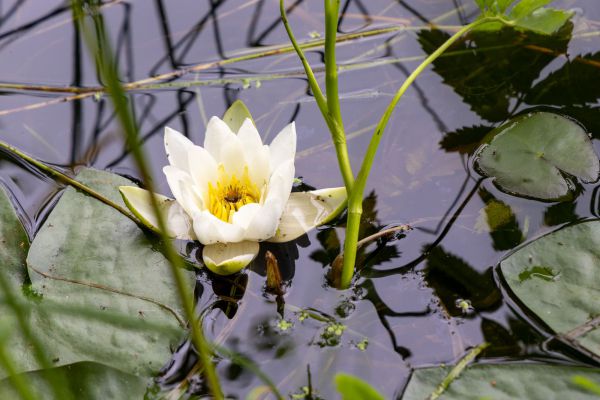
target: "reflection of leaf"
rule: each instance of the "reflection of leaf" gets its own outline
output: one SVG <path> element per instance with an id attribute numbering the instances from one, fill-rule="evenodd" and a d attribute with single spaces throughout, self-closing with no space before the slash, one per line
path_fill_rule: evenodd
<path id="1" fill-rule="evenodd" d="M 590 368 L 544 365 L 527 363 L 527 364 L 474 365 L 464 370 L 458 379 L 454 381 L 441 397 L 445 400 L 486 399 L 504 400 L 515 399 L 537 400 L 560 399 L 592 400 L 597 399 L 595 395 L 573 384 L 571 380 L 574 375 L 581 375 L 594 381 L 600 380 L 600 370 Z M 449 371 L 449 367 L 434 367 L 414 370 L 403 396 L 403 400 L 423 400 L 431 394 Z"/>
<path id="2" fill-rule="evenodd" d="M 575 336 L 576 329 L 600 315 L 600 277 L 597 260 L 600 259 L 600 221 L 594 220 L 564 228 L 542 237 L 519 250 L 500 263 L 501 269 L 508 285 L 521 302 L 540 318 L 554 331 L 578 343 L 597 355 L 600 355 L 600 330 L 590 327 L 589 331 L 581 331 Z M 543 279 L 522 279 L 524 271 L 531 271 L 536 266 L 544 266 L 550 269 L 553 276 L 559 275 L 558 279 L 549 280 Z"/>
<path id="3" fill-rule="evenodd" d="M 144 397 L 147 383 L 145 379 L 132 375 L 98 364 L 87 362 L 83 362 L 57 368 L 57 372 L 61 370 L 68 379 L 70 393 L 76 393 L 76 398 L 90 400 L 119 399 L 140 399 Z M 27 372 L 22 375 L 26 380 L 28 385 L 37 395 L 36 399 L 54 399 L 51 387 L 47 381 L 44 371 Z M 0 399 L 15 399 L 20 398 L 14 389 L 9 379 L 0 380 Z"/>
<path id="4" fill-rule="evenodd" d="M 548 226 L 554 226 L 559 225 L 578 220 L 580 217 L 575 213 L 576 207 L 576 202 L 561 202 L 553 205 L 547 208 L 544 214 L 544 224 Z"/>
<path id="5" fill-rule="evenodd" d="M 481 318 L 481 331 L 484 337 L 486 343 L 490 343 L 490 346 L 486 350 L 486 355 L 489 357 L 499 357 L 508 355 L 512 356 L 521 352 L 521 349 L 514 334 L 495 321 L 485 318 Z"/>
<path id="6" fill-rule="evenodd" d="M 474 308 L 478 311 L 496 309 L 500 304 L 501 296 L 494 282 L 491 269 L 483 273 L 476 272 L 472 267 L 459 257 L 445 251 L 440 245 L 431 250 L 427 260 L 425 279 L 428 285 L 433 288 L 450 315 L 457 316 L 462 315 L 462 310 L 455 306 L 456 299 L 462 298 L 470 300 Z"/>
<path id="7" fill-rule="evenodd" d="M 138 226 L 115 210 L 69 187 L 63 195 L 33 241 L 27 260 L 33 289 L 47 300 L 62 304 L 75 304 L 97 310 L 128 315 L 133 320 L 150 321 L 169 326 L 183 334 L 183 329 L 173 313 L 181 314 L 179 300 L 169 266 L 163 255 L 155 249 Z M 42 328 L 38 332 L 51 358 L 57 360 L 56 366 L 81 361 L 95 361 L 130 373 L 149 375 L 156 373 L 171 355 L 170 348 L 181 337 L 154 332 L 128 329 L 115 322 L 85 319 L 74 316 L 61 316 L 38 313 L 30 323 Z M 77 179 L 119 204 L 123 204 L 116 187 L 132 183 L 118 175 L 87 169 L 78 175 Z M 187 283 L 193 288 L 194 272 L 186 272 Z M 36 271 L 51 277 L 47 278 Z"/>
<path id="8" fill-rule="evenodd" d="M 493 240 L 493 246 L 495 250 L 508 250 L 514 248 L 523 241 L 524 237 L 520 229 L 515 215 L 509 205 L 497 199 L 485 189 L 480 189 L 478 193 L 480 197 L 486 204 L 481 215 L 485 219 L 485 223 Z"/>
<path id="9" fill-rule="evenodd" d="M 584 55 L 567 62 L 559 69 L 551 73 L 543 80 L 535 85 L 527 95 L 525 100 L 530 104 L 576 105 L 582 105 L 596 102 L 600 97 L 600 85 L 590 84 L 592 82 L 597 82 L 600 78 L 600 52 Z"/>
<path id="10" fill-rule="evenodd" d="M 447 85 L 451 86 L 476 113 L 488 121 L 501 122 L 510 115 L 509 107 L 511 99 L 520 97 L 529 91 L 534 81 L 539 77 L 540 73 L 557 55 L 565 52 L 569 41 L 571 27 L 567 27 L 562 34 L 551 37 L 542 36 L 531 33 L 525 35 L 514 30 L 506 29 L 495 32 L 474 32 L 465 40 L 455 45 L 443 56 L 433 62 L 433 70 L 439 74 Z M 450 35 L 437 30 L 421 30 L 418 35 L 419 42 L 426 53 L 430 54 L 448 39 Z"/>
<path id="11" fill-rule="evenodd" d="M 564 177 L 564 173 L 580 178 L 583 182 L 591 182 L 597 180 L 600 168 L 597 156 L 587 134 L 581 126 L 570 119 L 549 112 L 538 112 L 525 114 L 513 119 L 496 129 L 489 135 L 494 137 L 488 144 L 480 148 L 476 156 L 476 166 L 483 175 L 494 177 L 494 183 L 507 192 L 529 197 L 548 200 L 564 198 L 572 191 L 572 183 Z"/>
<path id="12" fill-rule="evenodd" d="M 464 127 L 452 132 L 446 133 L 440 142 L 440 147 L 446 151 L 449 152 L 457 151 L 463 154 L 467 153 L 469 154 L 475 150 L 479 145 L 481 141 L 493 128 L 479 125 L 479 126 Z"/>

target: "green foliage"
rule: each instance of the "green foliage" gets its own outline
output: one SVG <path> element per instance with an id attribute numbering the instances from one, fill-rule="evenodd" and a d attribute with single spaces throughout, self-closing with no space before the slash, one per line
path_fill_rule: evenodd
<path id="1" fill-rule="evenodd" d="M 489 144 L 482 146 L 476 155 L 476 166 L 483 175 L 494 177 L 494 183 L 507 192 L 529 197 L 548 200 L 565 198 L 573 190 L 573 183 L 564 174 L 568 174 L 579 178 L 586 183 L 598 179 L 599 169 L 598 157 L 585 130 L 576 122 L 556 114 L 543 112 L 525 114 L 505 123 L 490 134 L 492 138 Z"/>
<path id="2" fill-rule="evenodd" d="M 591 400 L 598 398 L 594 395 L 576 385 L 571 381 L 572 376 L 577 374 L 596 381 L 600 380 L 600 369 L 560 366 L 529 364 L 503 364 L 497 365 L 491 364 L 470 366 L 465 369 L 457 380 L 453 381 L 440 398 L 446 400 L 478 400 L 484 398 L 499 400 L 523 399 L 532 400 L 565 399 Z M 444 378 L 451 368 L 445 367 L 435 367 L 415 370 L 412 375 L 402 398 L 404 400 L 422 400 L 427 398 Z"/>
<path id="3" fill-rule="evenodd" d="M 41 305 L 48 303 L 83 306 L 93 310 L 127 315 L 133 321 L 150 322 L 171 327 L 170 333 L 153 331 L 141 331 L 110 320 L 95 320 L 74 315 L 58 315 L 42 307 L 31 315 L 30 325 L 44 328 L 39 330 L 39 337 L 56 366 L 82 361 L 94 361 L 130 373 L 147 376 L 155 374 L 171 356 L 170 346 L 176 345 L 185 331 L 182 325 L 181 308 L 175 285 L 167 262 L 163 255 L 155 249 L 144 233 L 138 226 L 115 210 L 69 187 L 33 240 L 27 259 L 33 290 L 42 296 Z M 81 172 L 77 179 L 119 204 L 123 204 L 116 187 L 131 184 L 130 181 L 114 174 L 89 169 Z M 187 282 L 190 288 L 194 285 L 194 273 L 185 271 Z M 26 359 L 29 352 L 24 351 L 14 355 Z"/>
<path id="4" fill-rule="evenodd" d="M 600 220 L 595 220 L 570 226 L 539 238 L 511 255 L 500 263 L 501 270 L 509 287 L 524 305 L 556 333 L 563 335 L 571 342 L 586 348 L 591 352 L 600 355 L 600 331 L 591 321 L 600 314 L 600 274 L 598 274 L 598 265 L 594 260 L 600 259 Z"/>
<path id="5" fill-rule="evenodd" d="M 433 62 L 433 69 L 481 118 L 491 122 L 500 122 L 511 116 L 513 100 L 521 98 L 529 91 L 544 69 L 556 58 L 556 54 L 564 53 L 567 49 L 571 27 L 567 26 L 561 34 L 550 37 L 531 33 L 523 34 L 512 29 L 505 29 L 497 32 L 477 31 L 471 33 L 468 40 L 458 42 L 443 56 Z M 418 34 L 419 43 L 427 54 L 431 54 L 450 37 L 447 33 L 437 30 L 421 30 Z M 481 126 L 447 135 L 442 143 L 444 148 L 451 148 L 458 144 L 467 146 L 481 135 Z M 538 51 L 533 48 L 543 48 L 548 51 Z"/>
<path id="6" fill-rule="evenodd" d="M 558 31 L 572 16 L 571 12 L 544 7 L 554 0 L 522 0 L 515 4 L 513 8 L 507 13 L 508 8 L 513 4 L 515 0 L 474 0 L 482 11 L 481 18 L 499 16 L 504 19 L 505 23 L 496 22 L 490 23 L 477 28 L 481 30 L 496 30 L 500 29 L 505 25 L 511 25 L 518 29 L 532 31 L 546 35 L 550 35 Z"/>
<path id="7" fill-rule="evenodd" d="M 254 121 L 250 112 L 244 103 L 240 100 L 236 100 L 227 110 L 224 114 L 222 119 L 230 128 L 233 132 L 237 133 L 242 125 L 245 119 L 250 119 L 254 125 Z"/>
<path id="8" fill-rule="evenodd" d="M 146 379 L 133 375 L 124 373 L 118 370 L 99 364 L 88 362 L 82 362 L 57 368 L 58 371 L 64 373 L 68 378 L 69 390 L 77 395 L 78 399 L 94 400 L 117 399 L 142 399 L 146 391 Z M 32 371 L 21 375 L 26 381 L 28 386 L 36 395 L 36 399 L 45 400 L 54 399 L 49 382 L 45 378 L 44 371 Z M 0 382 L 0 399 L 15 399 L 19 398 L 7 378 Z"/>
<path id="9" fill-rule="evenodd" d="M 341 373 L 337 373 L 334 379 L 337 390 L 341 395 L 343 400 L 363 400 L 367 399 L 372 400 L 384 400 L 384 397 L 374 388 L 366 382 L 352 375 Z"/>

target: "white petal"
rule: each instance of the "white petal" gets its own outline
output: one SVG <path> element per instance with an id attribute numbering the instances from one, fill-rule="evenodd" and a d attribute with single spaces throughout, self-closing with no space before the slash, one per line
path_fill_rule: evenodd
<path id="1" fill-rule="evenodd" d="M 234 213 L 232 219 L 232 223 L 240 227 L 245 230 L 246 230 L 256 215 L 260 210 L 262 206 L 257 203 L 251 203 L 241 207 L 238 211 Z"/>
<path id="2" fill-rule="evenodd" d="M 246 159 L 249 170 L 249 175 L 252 182 L 258 186 L 259 192 L 268 182 L 271 172 L 269 147 L 265 145 L 261 147 L 252 153 L 246 152 Z"/>
<path id="3" fill-rule="evenodd" d="M 247 226 L 244 237 L 245 240 L 265 241 L 273 237 L 276 233 L 283 210 L 283 202 L 279 199 L 270 199 L 261 206 L 253 217 L 251 222 Z"/>
<path id="4" fill-rule="evenodd" d="M 285 242 L 293 240 L 315 227 L 328 222 L 335 218 L 345 207 L 347 197 L 345 187 L 337 187 L 305 192 L 292 193 L 286 205 L 275 236 L 268 240 L 271 242 Z"/>
<path id="5" fill-rule="evenodd" d="M 159 194 L 155 194 L 162 214 L 166 218 L 167 228 L 167 234 L 171 237 L 186 240 L 195 240 L 195 235 L 192 228 L 192 220 L 179 204 L 178 202 L 165 196 Z M 120 186 L 119 189 L 125 203 L 135 216 L 147 227 L 155 232 L 159 232 L 158 223 L 157 219 L 151 204 L 150 196 L 151 192 L 134 186 Z"/>
<path id="6" fill-rule="evenodd" d="M 170 164 L 187 172 L 188 165 L 187 154 L 189 147 L 194 146 L 190 140 L 182 134 L 175 130 L 168 127 L 165 128 L 164 142 L 166 154 Z"/>
<path id="7" fill-rule="evenodd" d="M 273 172 L 270 178 L 268 190 L 265 201 L 269 201 L 275 199 L 279 199 L 282 205 L 286 203 L 290 194 L 293 185 L 295 170 L 294 162 L 293 159 L 282 163 Z"/>
<path id="8" fill-rule="evenodd" d="M 246 118 L 243 123 L 239 130 L 237 135 L 244 148 L 246 152 L 252 153 L 263 147 L 263 144 L 260 136 L 258 131 L 255 126 L 249 118 Z"/>
<path id="9" fill-rule="evenodd" d="M 201 243 L 206 245 L 218 243 L 233 243 L 243 241 L 244 229 L 239 226 L 222 221 L 206 210 L 193 215 L 193 228 L 197 238 Z"/>
<path id="10" fill-rule="evenodd" d="M 296 135 L 295 124 L 293 121 L 283 129 L 274 139 L 270 145 L 271 168 L 275 169 L 283 162 L 294 159 L 296 150 Z"/>
<path id="11" fill-rule="evenodd" d="M 192 179 L 187 172 L 173 166 L 164 166 L 163 171 L 167 179 L 168 184 L 175 198 L 183 208 L 190 216 L 193 215 L 202 209 L 202 198 L 195 192 Z"/>
<path id="12" fill-rule="evenodd" d="M 219 275 L 230 275 L 238 272 L 249 264 L 255 258 L 259 251 L 259 244 L 256 242 L 245 241 L 237 243 L 216 244 L 205 246 L 202 254 L 204 263 L 211 271 Z"/>
<path id="13" fill-rule="evenodd" d="M 217 163 L 210 153 L 205 149 L 199 146 L 192 146 L 188 151 L 189 168 L 191 176 L 201 197 L 204 204 L 207 204 L 208 198 L 207 191 L 208 193 L 208 182 L 216 182 L 218 176 L 217 171 Z"/>
<path id="14" fill-rule="evenodd" d="M 204 147 L 215 159 L 217 163 L 221 162 L 220 156 L 223 148 L 227 147 L 232 140 L 237 140 L 237 136 L 233 133 L 226 123 L 217 117 L 213 117 L 208 121 L 204 143 Z"/>
<path id="15" fill-rule="evenodd" d="M 239 179 L 243 174 L 245 164 L 246 166 L 245 151 L 237 136 L 233 136 L 228 142 L 226 146 L 222 146 L 219 161 L 224 167 L 228 175 L 235 175 Z"/>

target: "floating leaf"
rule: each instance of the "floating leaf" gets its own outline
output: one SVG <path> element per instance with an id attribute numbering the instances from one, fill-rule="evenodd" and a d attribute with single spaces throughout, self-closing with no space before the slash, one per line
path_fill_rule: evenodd
<path id="1" fill-rule="evenodd" d="M 16 288 L 20 287 L 26 280 L 25 258 L 29 247 L 29 240 L 26 232 L 12 205 L 10 198 L 4 187 L 0 186 L 0 265 L 2 265 L 0 271 L 7 283 L 12 285 Z"/>
<path id="2" fill-rule="evenodd" d="M 138 330 L 123 326 L 116 321 L 97 320 L 70 315 L 59 316 L 42 310 L 32 315 L 31 324 L 40 328 L 37 332 L 49 355 L 57 366 L 83 361 L 93 361 L 136 375 L 154 375 L 171 356 L 170 346 L 176 345 L 184 331 L 181 307 L 176 288 L 167 260 L 154 246 L 137 225 L 114 209 L 69 187 L 33 240 L 27 260 L 33 290 L 43 297 L 42 306 L 46 300 L 59 304 L 84 306 L 92 310 L 128 315 L 131 320 L 150 322 L 171 327 L 176 334 L 169 335 L 149 330 Z M 110 173 L 88 169 L 80 173 L 77 179 L 119 204 L 123 204 L 117 187 L 132 184 L 129 180 Z M 193 288 L 195 274 L 186 271 L 187 283 Z"/>
<path id="3" fill-rule="evenodd" d="M 528 364 L 475 365 L 468 367 L 461 373 L 460 377 L 453 382 L 440 398 L 445 400 L 486 399 L 502 400 L 521 399 L 533 400 L 566 399 L 590 400 L 597 399 L 595 395 L 572 382 L 573 376 L 581 376 L 596 381 L 600 380 L 600 369 L 559 366 Z M 421 400 L 426 399 L 446 376 L 451 368 L 445 367 L 417 369 L 413 372 L 403 396 L 402 400 Z"/>
<path id="4" fill-rule="evenodd" d="M 68 380 L 70 392 L 76 394 L 75 398 L 89 400 L 122 399 L 144 399 L 147 384 L 146 379 L 122 372 L 118 370 L 98 364 L 87 362 L 82 362 L 58 368 Z M 22 374 L 25 379 L 30 390 L 36 394 L 36 399 L 54 399 L 53 393 L 49 384 L 43 371 L 36 371 Z M 18 394 L 14 389 L 9 379 L 0 380 L 0 399 L 16 399 L 20 398 Z"/>
<path id="5" fill-rule="evenodd" d="M 494 178 L 494 182 L 502 189 L 510 193 L 535 198 L 548 200 L 559 199 L 567 196 L 572 189 L 572 185 L 564 173 L 580 178 L 584 182 L 596 181 L 599 173 L 599 163 L 588 135 L 580 125 L 569 119 L 556 114 L 545 112 L 525 114 L 506 123 L 492 132 L 493 138 L 490 143 L 481 147 L 476 155 L 476 166 L 482 174 Z"/>
<path id="6" fill-rule="evenodd" d="M 359 378 L 348 374 L 338 373 L 334 378 L 337 390 L 341 395 L 343 400 L 363 400 L 367 399 L 372 400 L 384 400 L 384 397 L 374 388 L 371 385 Z"/>
<path id="7" fill-rule="evenodd" d="M 228 109 L 223 116 L 223 120 L 229 127 L 233 132 L 237 133 L 245 120 L 245 119 L 249 119 L 255 124 L 250 112 L 244 103 L 240 100 L 236 100 Z"/>
<path id="8" fill-rule="evenodd" d="M 534 313 L 552 329 L 570 342 L 582 346 L 596 355 L 600 355 L 600 330 L 595 328 L 593 321 L 600 315 L 600 279 L 598 260 L 600 256 L 600 221 L 596 220 L 569 226 L 542 237 L 522 248 L 501 262 L 500 266 L 506 282 L 512 291 L 529 310 Z"/>

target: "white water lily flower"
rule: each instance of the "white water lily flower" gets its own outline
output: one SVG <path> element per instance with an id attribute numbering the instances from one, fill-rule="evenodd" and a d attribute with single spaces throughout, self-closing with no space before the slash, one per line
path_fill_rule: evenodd
<path id="1" fill-rule="evenodd" d="M 288 124 L 269 145 L 264 145 L 252 121 L 246 118 L 236 134 L 220 118 L 212 117 L 208 124 L 203 147 L 195 145 L 181 133 L 167 127 L 164 138 L 169 164 L 163 170 L 175 199 L 171 199 L 161 195 L 156 195 L 166 219 L 168 233 L 171 237 L 188 240 L 197 240 L 204 245 L 203 258 L 205 265 L 215 273 L 226 275 L 238 272 L 252 261 L 258 253 L 260 241 L 285 242 L 295 239 L 314 227 L 329 221 L 343 209 L 347 194 L 343 187 L 304 192 L 291 193 L 295 173 L 294 160 L 296 148 L 296 135 L 294 123 Z M 150 192 L 137 187 L 121 186 L 120 191 L 127 206 L 149 228 L 158 231 L 156 218 L 150 205 Z"/>

